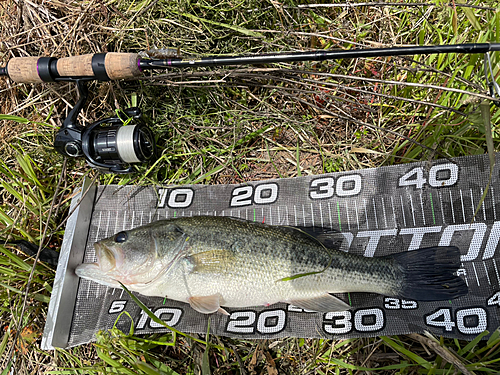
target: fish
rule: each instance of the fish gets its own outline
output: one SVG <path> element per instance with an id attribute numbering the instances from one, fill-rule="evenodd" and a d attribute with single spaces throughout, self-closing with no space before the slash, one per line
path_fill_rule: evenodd
<path id="1" fill-rule="evenodd" d="M 453 246 L 440 246 L 425 248 L 378 257 L 365 257 L 340 250 L 341 234 L 328 228 L 270 225 L 230 217 L 214 216 L 194 216 L 161 220 L 113 235 L 94 244 L 97 262 L 80 264 L 75 270 L 77 276 L 114 288 L 120 288 L 122 284 L 130 290 L 146 296 L 157 296 L 187 303 L 196 311 L 206 314 L 218 312 L 228 314 L 226 308 L 241 308 L 253 306 L 269 306 L 280 302 L 317 312 L 345 311 L 352 307 L 332 293 L 365 292 L 409 300 L 426 301 L 450 300 L 466 295 L 468 291 L 467 285 L 456 273 L 460 263 L 460 250 Z"/>

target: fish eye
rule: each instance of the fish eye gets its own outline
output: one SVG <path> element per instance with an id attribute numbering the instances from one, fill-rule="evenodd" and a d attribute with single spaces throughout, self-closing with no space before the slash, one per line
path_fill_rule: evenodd
<path id="1" fill-rule="evenodd" d="M 114 238 L 114 241 L 118 243 L 122 243 L 126 241 L 128 237 L 126 232 L 120 232 L 116 234 Z"/>

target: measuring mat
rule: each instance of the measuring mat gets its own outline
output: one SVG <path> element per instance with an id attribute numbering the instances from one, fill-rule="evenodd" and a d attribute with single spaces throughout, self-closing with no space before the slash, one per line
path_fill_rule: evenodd
<path id="1" fill-rule="evenodd" d="M 197 313 L 187 304 L 161 298 L 136 295 L 155 315 L 180 331 L 206 333 L 209 320 L 211 334 L 243 338 L 276 338 L 280 337 L 339 338 L 404 334 L 426 330 L 436 335 L 471 340 L 485 330 L 492 332 L 499 326 L 500 288 L 500 258 L 498 251 L 500 236 L 500 212 L 499 155 L 485 199 L 481 202 L 490 175 L 489 158 L 483 155 L 313 176 L 252 182 L 238 185 L 196 185 L 172 187 L 90 186 L 86 182 L 72 203 L 72 214 L 67 224 L 42 343 L 42 349 L 67 348 L 92 341 L 96 332 L 116 326 L 127 333 L 130 328 L 131 320 L 124 311 L 132 316 L 135 334 L 166 332 L 166 328 L 151 320 L 123 290 L 110 288 L 77 277 L 73 271 L 78 264 L 95 262 L 94 243 L 115 233 L 166 218 L 200 215 L 230 216 L 274 225 L 319 226 L 337 230 L 344 235 L 342 249 L 369 257 L 386 255 L 424 247 L 455 245 L 461 250 L 461 266 L 457 273 L 468 283 L 469 294 L 452 301 L 424 302 L 391 298 L 369 293 L 349 293 L 336 295 L 351 306 L 350 310 L 340 312 L 316 313 L 285 304 L 239 309 L 226 308 L 230 315 Z"/>

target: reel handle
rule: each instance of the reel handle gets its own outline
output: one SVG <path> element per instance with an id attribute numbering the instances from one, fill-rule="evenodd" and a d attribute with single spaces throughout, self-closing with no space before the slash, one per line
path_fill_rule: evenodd
<path id="1" fill-rule="evenodd" d="M 107 53 L 89 54 L 71 57 L 57 59 L 52 57 L 22 57 L 12 58 L 8 63 L 5 69 L 5 73 L 15 82 L 20 83 L 37 83 L 70 80 L 94 80 L 105 81 L 138 77 L 141 73 L 139 66 L 139 59 L 138 54 L 132 53 L 121 53 L 111 52 Z"/>

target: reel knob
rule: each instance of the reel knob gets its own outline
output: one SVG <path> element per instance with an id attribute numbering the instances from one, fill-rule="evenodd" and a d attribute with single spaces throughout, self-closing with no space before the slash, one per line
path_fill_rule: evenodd
<path id="1" fill-rule="evenodd" d="M 65 143 L 64 149 L 67 156 L 74 157 L 78 157 L 83 155 L 81 147 L 81 144 L 78 142 L 70 142 L 66 144 Z"/>

